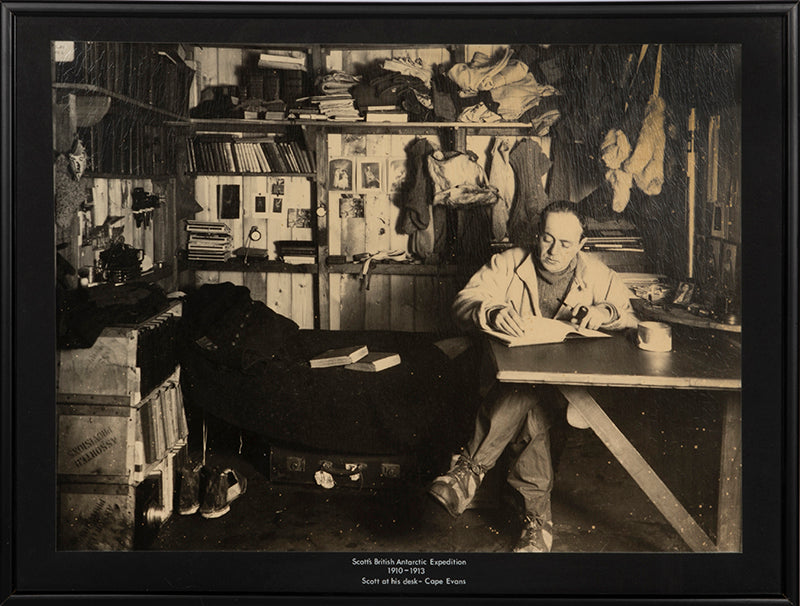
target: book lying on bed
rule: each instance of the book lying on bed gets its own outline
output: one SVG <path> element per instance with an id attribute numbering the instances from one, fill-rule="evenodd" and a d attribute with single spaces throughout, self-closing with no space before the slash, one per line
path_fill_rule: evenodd
<path id="1" fill-rule="evenodd" d="M 308 361 L 312 368 L 325 368 L 329 367 L 342 366 L 356 362 L 365 357 L 368 353 L 368 348 L 364 345 L 359 345 L 327 350 Z"/>
<path id="2" fill-rule="evenodd" d="M 611 335 L 595 330 L 580 328 L 576 325 L 566 321 L 537 317 L 532 317 L 525 322 L 525 334 L 517 337 L 489 329 L 483 329 L 483 332 L 501 341 L 509 347 L 563 342 L 566 338 L 577 337 L 607 337 Z"/>
<path id="3" fill-rule="evenodd" d="M 396 353 L 376 352 L 371 352 L 356 362 L 345 366 L 346 369 L 367 372 L 378 372 L 383 370 L 400 364 L 401 360 L 400 355 Z"/>

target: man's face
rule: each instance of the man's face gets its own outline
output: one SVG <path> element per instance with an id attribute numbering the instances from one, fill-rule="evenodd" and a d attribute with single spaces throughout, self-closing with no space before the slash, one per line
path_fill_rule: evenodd
<path id="1" fill-rule="evenodd" d="M 540 262 L 543 268 L 553 272 L 560 272 L 567 268 L 582 246 L 585 240 L 582 236 L 582 229 L 578 218 L 570 212 L 552 212 L 547 215 L 544 223 L 541 227 L 538 239 L 538 250 Z"/>

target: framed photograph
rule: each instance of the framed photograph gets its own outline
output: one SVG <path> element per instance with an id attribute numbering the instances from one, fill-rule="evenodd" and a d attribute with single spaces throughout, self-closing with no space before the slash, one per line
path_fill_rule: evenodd
<path id="1" fill-rule="evenodd" d="M 240 216 L 240 186 L 235 184 L 230 185 L 225 184 L 217 186 L 217 215 L 219 219 L 238 219 Z"/>
<path id="2" fill-rule="evenodd" d="M 352 191 L 354 188 L 354 183 L 353 160 L 348 158 L 338 158 L 329 161 L 329 174 L 328 174 L 330 189 L 336 191 Z"/>
<path id="3" fill-rule="evenodd" d="M 358 161 L 358 192 L 365 192 L 379 190 L 383 189 L 383 161 L 376 159 L 365 159 Z"/>
<path id="4" fill-rule="evenodd" d="M 47 602 L 279 603 L 618 604 L 625 606 L 798 606 L 798 260 L 797 3 L 542 2 L 481 4 L 182 3 L 4 2 L 2 16 L 0 203 L 2 345 L 0 602 Z M 522 238 L 492 257 L 489 207 L 435 207 L 424 157 L 402 159 L 404 149 L 474 150 L 488 168 L 494 137 L 510 137 L 520 235 L 551 200 L 560 202 L 540 224 L 586 238 L 586 251 L 570 246 L 565 270 L 575 272 L 579 297 L 613 297 L 621 323 L 600 329 L 605 336 L 510 348 L 480 329 L 487 308 L 516 301 L 527 320 L 544 320 L 534 287 L 559 272 L 539 268 L 565 260 L 545 251 L 543 238 Z M 286 177 L 187 170 L 189 163 L 224 166 L 225 141 L 245 135 L 277 141 L 323 169 Z M 114 221 L 116 278 L 89 281 L 90 269 L 103 265 L 85 222 L 100 223 L 105 204 Z M 628 299 L 628 286 L 678 283 L 676 307 Z M 648 352 L 633 336 L 642 322 L 669 322 L 672 347 Z M 352 118 L 358 104 L 403 106 L 409 122 L 370 123 Z M 324 104 L 326 119 L 243 119 L 244 112 L 291 109 Z M 136 223 L 130 196 L 136 188 L 164 193 L 148 225 Z M 457 122 L 459 113 L 491 100 L 493 122 Z M 85 147 L 86 169 L 80 177 L 67 169 L 77 137 Z M 413 172 L 419 195 L 400 206 L 396 192 Z M 430 230 L 418 230 L 405 212 L 431 212 Z M 678 307 L 690 300 L 709 313 L 701 317 Z M 729 203 L 731 174 L 737 179 L 736 204 Z M 691 116 L 698 150 L 688 148 Z M 716 173 L 716 200 L 705 197 Z M 599 227 L 583 234 L 585 218 Z"/>
<path id="5" fill-rule="evenodd" d="M 675 305 L 684 306 L 688 306 L 692 301 L 692 297 L 694 289 L 694 284 L 690 282 L 680 282 L 675 290 L 675 292 L 672 303 Z"/>
<path id="6" fill-rule="evenodd" d="M 267 215 L 267 197 L 263 195 L 257 195 L 254 199 L 254 213 L 256 216 L 263 215 Z"/>

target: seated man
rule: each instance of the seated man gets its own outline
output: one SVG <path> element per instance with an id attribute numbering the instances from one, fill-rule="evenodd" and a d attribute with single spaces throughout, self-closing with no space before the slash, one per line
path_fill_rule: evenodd
<path id="1" fill-rule="evenodd" d="M 496 255 L 476 273 L 456 297 L 453 307 L 458 323 L 465 327 L 489 328 L 516 336 L 522 335 L 527 318 L 534 316 L 570 320 L 590 329 L 616 330 L 637 326 L 637 321 L 630 304 L 631 293 L 618 275 L 602 263 L 580 252 L 585 240 L 585 221 L 570 202 L 553 202 L 541 212 L 538 240 L 531 249 L 513 248 Z M 553 478 L 548 429 L 551 425 L 544 405 L 561 396 L 556 389 L 548 385 L 503 384 L 495 382 L 479 410 L 473 437 L 449 472 L 435 479 L 428 491 L 454 516 L 460 516 L 472 500 L 485 474 L 510 444 L 512 459 L 507 481 L 522 495 L 525 507 L 524 528 L 515 552 L 549 552 L 553 536 L 550 500 Z"/>

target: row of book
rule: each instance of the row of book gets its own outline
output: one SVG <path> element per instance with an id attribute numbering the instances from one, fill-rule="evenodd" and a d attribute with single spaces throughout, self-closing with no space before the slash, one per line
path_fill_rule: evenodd
<path id="1" fill-rule="evenodd" d="M 187 148 L 189 171 L 195 173 L 199 172 L 262 173 L 289 173 L 307 174 L 316 172 L 314 156 L 297 141 L 277 141 L 271 140 L 263 141 L 187 139 Z"/>
<path id="2" fill-rule="evenodd" d="M 141 430 L 141 437 L 144 448 L 145 462 L 150 463 L 160 461 L 168 452 L 188 437 L 188 428 L 181 393 L 178 383 L 170 381 L 145 401 L 138 411 Z"/>
<path id="3" fill-rule="evenodd" d="M 56 63 L 55 82 L 91 84 L 182 116 L 188 115 L 189 94 L 194 77 L 194 70 L 185 63 L 180 54 L 178 45 L 141 43 L 80 41 L 75 41 L 72 61 L 60 61 Z"/>
<path id="4" fill-rule="evenodd" d="M 281 240 L 274 243 L 278 259 L 285 263 L 292 264 L 311 264 L 315 263 L 316 257 L 316 246 L 313 241 L 285 240 Z"/>
<path id="5" fill-rule="evenodd" d="M 223 262 L 232 257 L 232 237 L 229 226 L 225 223 L 194 220 L 186 220 L 186 229 L 188 233 L 187 244 L 187 259 L 191 261 L 216 261 Z"/>

